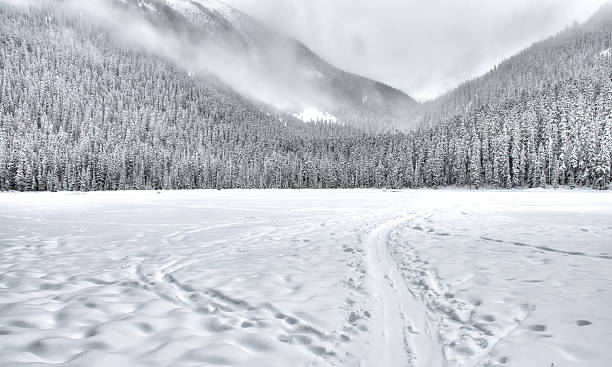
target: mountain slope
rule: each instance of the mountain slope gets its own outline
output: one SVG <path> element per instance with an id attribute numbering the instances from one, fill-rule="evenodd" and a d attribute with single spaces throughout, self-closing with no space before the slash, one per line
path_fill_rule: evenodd
<path id="1" fill-rule="evenodd" d="M 606 77 L 607 67 L 607 53 L 610 48 L 610 32 L 612 32 L 612 2 L 608 2 L 584 24 L 575 24 L 556 35 L 538 42 L 502 62 L 486 74 L 465 82 L 453 90 L 432 101 L 421 104 L 413 110 L 412 121 L 414 125 L 431 126 L 450 119 L 457 115 L 476 110 L 484 106 L 493 104 L 508 98 L 513 98 L 522 93 L 531 93 L 544 90 L 554 84 L 561 85 L 574 82 L 581 78 L 594 77 Z"/>
<path id="2" fill-rule="evenodd" d="M 250 96 L 281 108 L 298 112 L 307 107 L 316 108 L 343 116 L 402 115 L 417 104 L 414 100 L 400 91 L 378 82 L 340 70 L 322 59 L 302 43 L 269 28 L 253 18 L 217 0 L 121 0 L 122 3 L 142 11 L 157 27 L 168 28 L 186 34 L 192 39 L 204 38 L 225 50 L 230 51 L 233 57 L 239 57 L 246 61 L 248 72 L 260 75 L 259 88 L 249 90 Z M 194 42 L 193 47 L 207 47 Z"/>
<path id="3" fill-rule="evenodd" d="M 576 24 L 555 36 L 537 43 L 505 61 L 484 76 L 467 82 L 449 93 L 416 109 L 413 123 L 422 125 L 419 134 L 429 135 L 433 141 L 428 154 L 443 162 L 437 168 L 441 186 L 458 181 L 479 185 L 494 182 L 496 186 L 507 187 L 559 185 L 586 185 L 601 188 L 607 187 L 612 167 L 612 61 L 609 50 L 612 42 L 612 2 L 608 2 L 585 24 Z"/>

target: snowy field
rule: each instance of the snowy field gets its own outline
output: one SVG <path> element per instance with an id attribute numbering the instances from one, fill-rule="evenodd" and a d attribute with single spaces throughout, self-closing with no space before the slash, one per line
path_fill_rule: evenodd
<path id="1" fill-rule="evenodd" d="M 612 194 L 606 192 L 570 191 L 358 191 L 216 191 L 73 193 L 0 193 L 0 366 L 6 366 L 332 366 L 609 366 L 612 358 Z"/>

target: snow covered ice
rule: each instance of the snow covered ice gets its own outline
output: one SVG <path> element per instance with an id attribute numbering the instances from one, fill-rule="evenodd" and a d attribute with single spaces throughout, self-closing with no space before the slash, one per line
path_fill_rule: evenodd
<path id="1" fill-rule="evenodd" d="M 307 191 L 192 191 L 76 193 L 0 193 L 0 366 L 432 366 L 608 366 L 612 356 L 612 194 L 605 192 L 575 191 L 391 191 L 369 190 Z"/>

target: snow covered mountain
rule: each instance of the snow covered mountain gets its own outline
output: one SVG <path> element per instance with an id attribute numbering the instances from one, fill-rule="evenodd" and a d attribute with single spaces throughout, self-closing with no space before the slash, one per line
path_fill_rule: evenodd
<path id="1" fill-rule="evenodd" d="M 367 116 L 372 99 L 356 88 L 347 87 L 352 79 L 314 56 L 302 58 L 281 46 L 299 44 L 228 8 L 199 7 L 190 2 L 118 0 L 61 0 L 45 2 L 0 2 L 0 189 L 25 191 L 226 188 L 356 188 L 375 187 L 408 188 L 449 186 L 510 188 L 558 186 L 608 188 L 612 179 L 612 61 L 609 50 L 612 43 L 612 11 L 609 5 L 584 24 L 577 25 L 514 56 L 483 77 L 473 80 L 435 101 L 419 105 L 413 110 L 422 115 L 423 126 L 412 131 L 387 133 L 362 129 L 362 124 L 337 113 L 339 101 L 351 99 L 349 92 L 331 101 L 332 93 L 295 72 L 320 61 L 319 78 L 329 83 L 339 79 L 347 90 L 355 93 L 356 111 Z M 291 103 L 313 103 L 291 113 L 303 120 L 338 120 L 338 124 L 307 124 L 255 100 L 278 102 L 283 96 Z M 371 113 L 372 126 L 397 127 L 396 120 L 408 127 L 411 122 Z M 314 102 L 329 103 L 323 109 Z M 281 50 L 273 54 L 273 44 Z"/>
<path id="2" fill-rule="evenodd" d="M 361 116 L 400 115 L 417 104 L 414 100 L 399 90 L 373 80 L 346 72 L 328 63 L 302 43 L 270 28 L 248 15 L 218 0 L 115 0 L 129 8 L 137 8 L 144 13 L 151 22 L 162 29 L 170 29 L 192 40 L 195 48 L 203 40 L 213 43 L 230 54 L 233 62 L 240 59 L 245 73 L 249 73 L 251 78 L 257 73 L 255 81 L 249 79 L 250 86 L 247 94 L 273 105 L 303 115 L 304 111 L 320 110 L 322 115 Z"/>

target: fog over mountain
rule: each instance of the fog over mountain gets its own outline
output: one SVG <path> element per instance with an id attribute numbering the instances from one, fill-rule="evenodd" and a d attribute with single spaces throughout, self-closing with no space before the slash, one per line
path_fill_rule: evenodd
<path id="1" fill-rule="evenodd" d="M 210 82 L 214 79 L 238 92 L 256 103 L 262 103 L 284 112 L 291 113 L 303 120 L 322 120 L 337 121 L 338 117 L 344 119 L 370 120 L 374 117 L 402 115 L 415 104 L 414 100 L 400 91 L 378 82 L 349 73 L 335 67 L 319 57 L 303 44 L 269 27 L 248 15 L 218 0 L 89 0 L 85 1 L 66 0 L 41 3 L 33 1 L 23 1 L 16 4 L 26 7 L 48 7 L 61 8 L 66 15 L 85 17 L 92 24 L 130 47 L 164 58 L 196 78 L 205 78 Z"/>
<path id="2" fill-rule="evenodd" d="M 439 0 L 433 1 L 393 0 L 226 0 L 231 4 L 304 42 L 316 52 L 343 69 L 376 79 L 401 89 L 419 100 L 433 98 L 467 80 L 482 74 L 501 61 L 533 43 L 557 32 L 576 21 L 583 22 L 603 4 L 606 0 Z"/>

